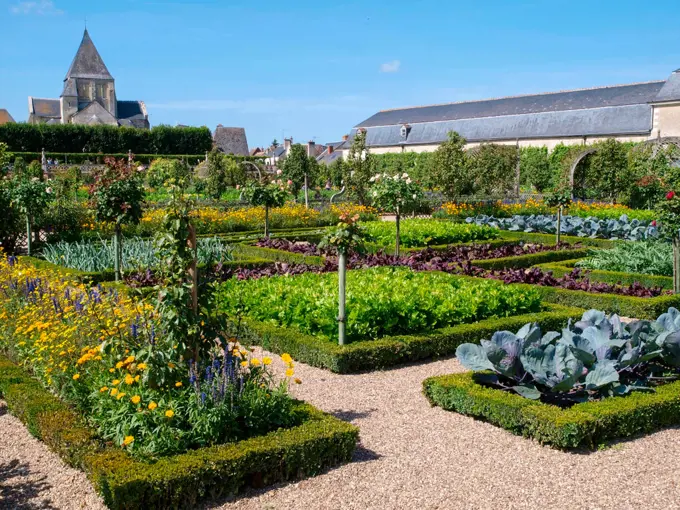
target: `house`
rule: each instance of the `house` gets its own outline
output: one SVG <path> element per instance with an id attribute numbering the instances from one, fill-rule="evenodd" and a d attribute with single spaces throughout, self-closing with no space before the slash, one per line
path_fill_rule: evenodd
<path id="1" fill-rule="evenodd" d="M 346 145 L 348 150 L 349 148 L 348 135 L 345 135 L 341 141 L 335 142 L 331 142 L 325 145 L 324 150 L 318 155 L 316 159 L 318 163 L 323 164 L 330 164 L 339 159 L 343 159 L 343 149 Z"/>
<path id="2" fill-rule="evenodd" d="M 220 124 L 216 127 L 213 136 L 214 146 L 221 152 L 225 154 L 231 154 L 241 156 L 248 156 L 249 152 L 245 129 L 238 127 L 225 127 Z"/>
<path id="3" fill-rule="evenodd" d="M 0 109 L 0 125 L 2 125 L 8 123 L 14 123 L 15 121 L 13 118 L 6 109 Z"/>
<path id="4" fill-rule="evenodd" d="M 62 92 L 59 99 L 47 99 L 28 96 L 29 123 L 104 125 L 149 128 L 148 115 L 144 101 L 125 101 L 117 99 L 114 79 L 108 70 L 88 33 L 86 28 L 80 45 L 64 79 Z"/>
<path id="5" fill-rule="evenodd" d="M 550 150 L 558 144 L 587 144 L 609 138 L 615 138 L 620 141 L 642 141 L 655 138 L 680 136 L 680 69 L 671 74 L 666 80 L 603 87 L 424 106 L 383 110 L 356 125 L 349 135 L 352 139 L 359 129 L 366 131 L 366 143 L 373 153 L 434 151 L 447 137 L 449 132 L 454 131 L 466 138 L 470 147 L 486 142 L 527 146 L 546 146 Z"/>

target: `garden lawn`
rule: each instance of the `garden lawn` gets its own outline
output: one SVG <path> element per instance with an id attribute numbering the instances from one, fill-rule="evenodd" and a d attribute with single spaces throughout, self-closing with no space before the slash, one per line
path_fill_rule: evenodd
<path id="1" fill-rule="evenodd" d="M 347 280 L 347 339 L 351 341 L 375 339 L 390 335 L 408 334 L 473 322 L 493 317 L 504 317 L 540 311 L 540 292 L 524 288 L 505 286 L 497 282 L 465 279 L 442 273 L 414 272 L 406 268 L 383 267 L 349 272 Z M 223 283 L 217 290 L 218 302 L 221 311 L 233 316 L 241 306 L 247 317 L 272 324 L 295 328 L 304 333 L 321 336 L 330 340 L 337 340 L 337 298 L 338 280 L 336 274 L 305 274 L 293 277 L 276 277 L 242 281 L 233 279 Z"/>

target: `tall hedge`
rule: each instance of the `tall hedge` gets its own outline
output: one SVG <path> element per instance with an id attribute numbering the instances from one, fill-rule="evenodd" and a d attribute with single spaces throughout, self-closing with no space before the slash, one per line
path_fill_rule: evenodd
<path id="1" fill-rule="evenodd" d="M 204 154 L 212 148 L 212 135 L 208 127 L 173 127 L 161 125 L 148 129 L 108 126 L 91 126 L 71 124 L 55 125 L 19 123 L 9 123 L 0 126 L 0 142 L 5 142 L 11 152 L 40 152 L 44 147 L 45 151 L 68 153 L 126 153 L 130 150 L 136 154 Z"/>

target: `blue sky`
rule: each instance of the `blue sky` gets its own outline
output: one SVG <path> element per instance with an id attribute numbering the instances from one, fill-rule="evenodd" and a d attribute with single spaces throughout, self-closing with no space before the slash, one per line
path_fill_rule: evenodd
<path id="1" fill-rule="evenodd" d="M 320 143 L 337 140 L 353 126 L 381 109 L 529 93 L 663 79 L 680 66 L 680 13 L 676 0 L 638 1 L 443 1 L 366 0 L 345 2 L 273 1 L 230 1 L 36 0 L 0 0 L 0 108 L 7 108 L 17 121 L 27 119 L 27 96 L 59 97 L 65 74 L 81 40 L 85 17 L 90 35 L 115 79 L 119 99 L 144 99 L 153 124 L 245 126 L 250 148 L 289 136 L 300 142 L 313 139 Z"/>

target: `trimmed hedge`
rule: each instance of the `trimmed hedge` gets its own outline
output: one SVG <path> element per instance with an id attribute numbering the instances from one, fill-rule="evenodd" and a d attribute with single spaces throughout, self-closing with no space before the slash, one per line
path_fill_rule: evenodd
<path id="1" fill-rule="evenodd" d="M 57 159 L 60 165 L 68 166 L 81 164 L 88 162 L 99 164 L 103 164 L 106 157 L 113 157 L 119 159 L 128 159 L 128 153 L 113 153 L 109 154 L 97 153 L 78 153 L 50 152 L 46 151 L 45 154 L 48 159 Z M 201 154 L 133 154 L 135 162 L 139 163 L 148 164 L 158 158 L 178 160 L 183 160 L 190 165 L 197 165 L 205 160 L 205 153 Z M 42 157 L 42 152 L 12 152 L 13 157 L 22 157 L 28 164 L 32 161 L 40 161 Z M 243 156 L 230 154 L 225 156 L 238 162 L 245 161 L 260 161 L 264 158 L 257 156 Z"/>
<path id="2" fill-rule="evenodd" d="M 655 392 L 634 392 L 626 396 L 607 398 L 601 401 L 581 403 L 566 409 L 524 398 L 516 394 L 476 384 L 473 372 L 427 378 L 423 383 L 424 392 L 431 404 L 490 422 L 515 434 L 533 438 L 542 443 L 561 448 L 594 448 L 607 441 L 655 431 L 668 426 L 680 424 L 680 381 L 657 387 Z"/>
<path id="3" fill-rule="evenodd" d="M 583 268 L 584 271 L 588 271 L 588 278 L 594 281 L 598 281 L 613 284 L 617 284 L 630 285 L 637 282 L 647 287 L 661 287 L 668 290 L 673 290 L 673 277 L 633 273 L 609 271 L 603 270 L 587 270 Z M 569 273 L 573 270 L 578 259 L 564 260 L 558 263 L 542 263 L 537 266 L 545 271 L 552 271 L 554 276 L 559 277 Z"/>
<path id="4" fill-rule="evenodd" d="M 550 305 L 542 312 L 510 317 L 489 319 L 470 324 L 463 324 L 419 334 L 384 337 L 380 339 L 355 342 L 341 346 L 326 339 L 303 333 L 294 328 L 287 328 L 246 318 L 242 322 L 244 334 L 244 343 L 256 344 L 276 353 L 289 353 L 295 359 L 313 366 L 324 368 L 337 373 L 354 373 L 385 368 L 400 364 L 436 357 L 452 355 L 461 343 L 476 342 L 489 337 L 498 330 L 519 330 L 525 323 L 536 322 L 545 330 L 560 328 L 570 318 L 580 318 L 583 312 L 582 308 Z"/>
<path id="5" fill-rule="evenodd" d="M 42 440 L 69 465 L 83 469 L 109 508 L 118 509 L 174 508 L 192 508 L 202 500 L 238 494 L 244 486 L 259 486 L 316 475 L 328 468 L 351 460 L 358 440 L 358 428 L 299 401 L 293 411 L 299 414 L 302 424 L 289 429 L 283 429 L 235 443 L 204 448 L 161 459 L 152 464 L 136 460 L 123 451 L 102 445 L 76 412 L 46 390 L 34 378 L 0 355 L 0 394 L 7 402 L 10 411 L 22 421 L 33 435 Z"/>
<path id="6" fill-rule="evenodd" d="M 312 265 L 323 265 L 325 260 L 323 256 L 306 255 L 277 249 L 254 246 L 247 243 L 243 243 L 236 246 L 237 252 L 246 257 L 254 257 L 266 259 L 274 261 L 289 263 L 302 263 Z"/>
<path id="7" fill-rule="evenodd" d="M 531 243 L 550 244 L 555 244 L 556 240 L 556 234 L 531 233 L 510 231 L 503 230 L 501 234 L 501 238 L 509 240 L 518 240 Z M 630 242 L 628 241 L 613 240 L 561 235 L 561 242 L 570 244 L 581 243 L 582 245 L 606 248 L 612 248 L 618 243 Z"/>

